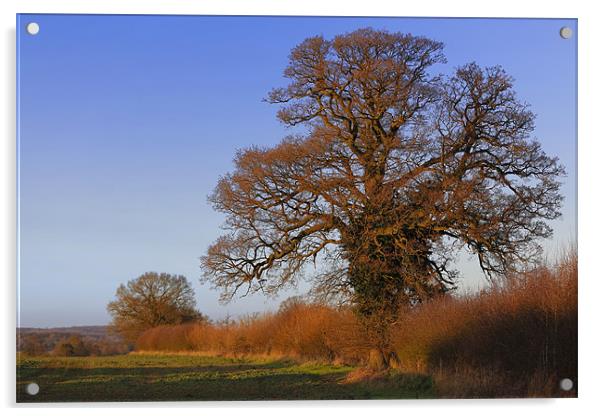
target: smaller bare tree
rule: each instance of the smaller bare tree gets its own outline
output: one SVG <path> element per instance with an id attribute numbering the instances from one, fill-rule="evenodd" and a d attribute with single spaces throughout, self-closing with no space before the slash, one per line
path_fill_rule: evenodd
<path id="1" fill-rule="evenodd" d="M 112 317 L 111 329 L 121 335 L 129 342 L 134 342 L 144 330 L 161 325 L 177 324 L 208 319 L 196 310 L 196 304 L 193 290 L 185 276 L 177 275 L 172 275 L 164 273 L 147 272 L 139 277 L 119 286 L 116 292 L 116 299 L 108 304 L 107 309 Z"/>

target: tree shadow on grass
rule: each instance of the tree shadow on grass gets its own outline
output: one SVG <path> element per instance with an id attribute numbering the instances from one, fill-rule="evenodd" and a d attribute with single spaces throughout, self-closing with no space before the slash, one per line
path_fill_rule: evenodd
<path id="1" fill-rule="evenodd" d="M 427 387 L 394 383 L 343 383 L 348 370 L 334 367 L 321 367 L 317 370 L 310 367 L 298 366 L 287 361 L 261 364 L 243 363 L 223 366 L 217 365 L 174 367 L 94 368 L 42 368 L 21 369 L 18 380 L 17 402 L 143 401 L 268 400 L 317 400 L 389 398 L 408 398 L 431 397 Z M 40 392 L 35 396 L 28 395 L 24 389 L 30 381 L 40 384 Z"/>

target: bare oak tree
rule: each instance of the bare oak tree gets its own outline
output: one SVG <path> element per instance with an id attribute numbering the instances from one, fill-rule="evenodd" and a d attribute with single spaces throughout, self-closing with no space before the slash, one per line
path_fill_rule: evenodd
<path id="1" fill-rule="evenodd" d="M 194 292 L 185 276 L 160 273 L 148 272 L 135 279 L 128 281 L 126 285 L 120 285 L 116 292 L 116 299 L 108 304 L 107 309 L 113 319 L 111 325 L 112 329 L 129 342 L 134 342 L 144 330 L 161 325 L 177 324 L 206 319 L 202 314 L 195 309 Z"/>
<path id="2" fill-rule="evenodd" d="M 378 331 L 379 348 L 387 347 L 386 327 L 393 321 L 400 305 L 412 305 L 454 288 L 458 274 L 452 263 L 459 250 L 466 247 L 476 256 L 483 271 L 490 277 L 506 274 L 536 259 L 540 249 L 537 239 L 550 236 L 553 230 L 544 221 L 558 218 L 561 201 L 558 178 L 565 173 L 556 158 L 547 156 L 532 135 L 535 115 L 516 97 L 510 76 L 500 67 L 482 68 L 473 62 L 458 69 L 449 77 L 432 75 L 432 65 L 445 63 L 442 43 L 406 34 L 363 29 L 327 40 L 320 36 L 307 39 L 292 50 L 285 76 L 291 81 L 287 87 L 274 89 L 267 100 L 282 105 L 278 117 L 286 126 L 305 125 L 307 134 L 287 138 L 272 148 L 253 147 L 237 152 L 234 172 L 222 177 L 210 199 L 216 209 L 226 214 L 226 234 L 220 237 L 202 258 L 205 280 L 225 289 L 224 296 L 229 298 L 240 288 L 271 293 L 309 273 L 306 264 L 318 264 L 313 275 L 315 292 L 324 296 L 342 296 L 351 301 L 360 313 Z"/>

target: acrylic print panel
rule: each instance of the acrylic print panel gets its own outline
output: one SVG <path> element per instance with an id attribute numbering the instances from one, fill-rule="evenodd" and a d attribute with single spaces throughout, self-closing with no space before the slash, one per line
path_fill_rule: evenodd
<path id="1" fill-rule="evenodd" d="M 500 19 L 57 15 L 18 15 L 18 167 L 19 243 L 17 395 L 18 402 L 334 399 L 400 399 L 501 397 L 576 397 L 577 391 L 576 110 L 577 21 L 568 19 Z"/>

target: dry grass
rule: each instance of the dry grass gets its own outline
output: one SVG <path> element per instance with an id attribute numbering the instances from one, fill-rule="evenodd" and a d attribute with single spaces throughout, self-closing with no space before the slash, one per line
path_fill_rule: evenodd
<path id="1" fill-rule="evenodd" d="M 401 361 L 401 370 L 408 373 L 432 375 L 439 395 L 445 397 L 545 397 L 576 396 L 577 366 L 577 255 L 567 257 L 554 267 L 543 268 L 509 278 L 503 283 L 472 295 L 442 298 L 403 312 L 392 330 L 393 345 Z M 144 333 L 137 342 L 137 350 L 194 352 L 209 355 L 237 357 L 288 357 L 303 361 L 328 362 L 339 364 L 365 364 L 371 344 L 350 309 L 336 309 L 323 305 L 292 302 L 275 312 L 217 324 L 195 324 L 154 328 Z M 571 378 L 576 384 L 571 392 L 561 392 L 558 385 L 561 378 Z M 351 378 L 373 379 L 379 376 L 359 369 Z"/>

